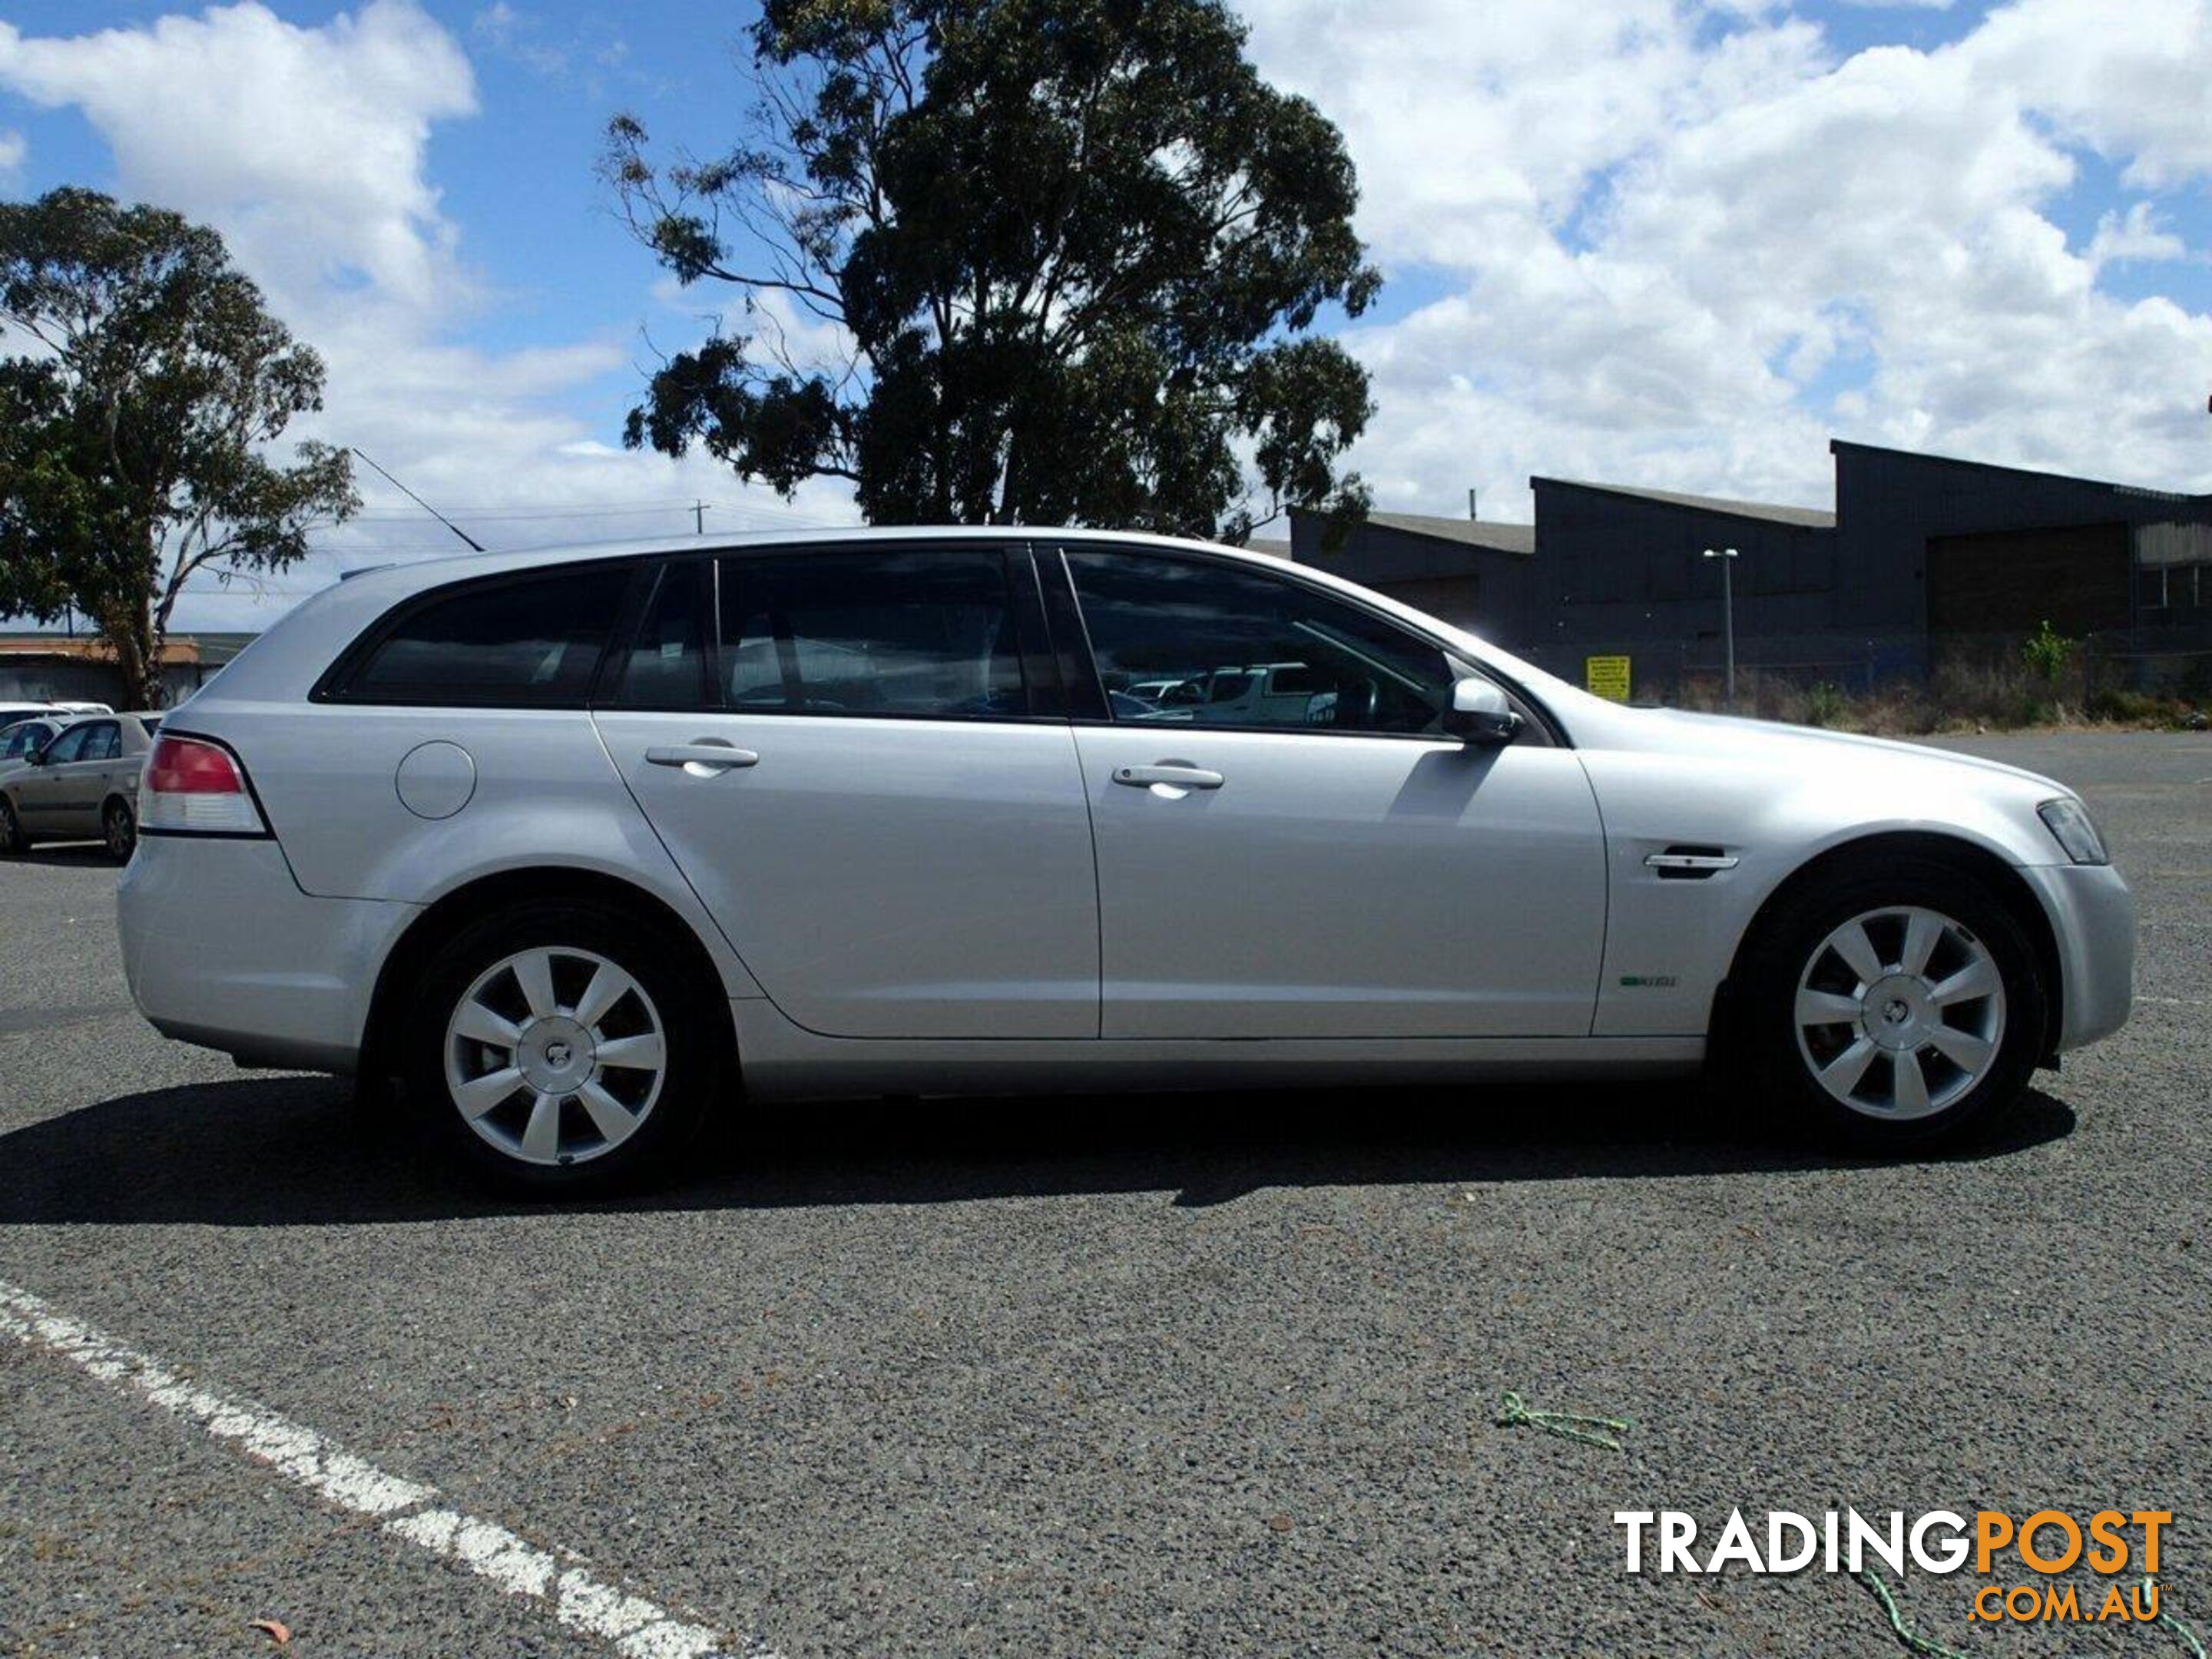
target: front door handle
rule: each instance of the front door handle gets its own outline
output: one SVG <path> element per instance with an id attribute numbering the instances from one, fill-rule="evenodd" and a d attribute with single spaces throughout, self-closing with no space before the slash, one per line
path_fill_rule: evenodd
<path id="1" fill-rule="evenodd" d="M 1112 774 L 1115 783 L 1134 787 L 1161 786 L 1188 789 L 1213 790 L 1221 787 L 1225 781 L 1223 774 L 1184 763 L 1169 762 L 1150 766 L 1123 766 Z"/>
<path id="2" fill-rule="evenodd" d="M 649 747 L 644 753 L 648 764 L 682 768 L 690 775 L 704 778 L 730 769 L 757 765 L 760 757 L 756 751 L 741 749 L 720 739 L 702 739 L 694 743 Z"/>

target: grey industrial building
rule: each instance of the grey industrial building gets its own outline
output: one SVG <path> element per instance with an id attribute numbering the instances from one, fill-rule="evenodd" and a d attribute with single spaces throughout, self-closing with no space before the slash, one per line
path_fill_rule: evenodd
<path id="1" fill-rule="evenodd" d="M 1740 664 L 1857 684 L 1924 672 L 1947 653 L 2013 649 L 2041 623 L 2136 661 L 2147 679 L 2200 671 L 2212 636 L 2212 495 L 2172 493 L 1836 441 L 1833 512 L 1535 477 L 1534 526 L 1377 512 L 1331 548 L 1322 518 L 1293 514 L 1292 556 L 1404 599 L 1577 680 L 1589 655 L 1627 655 L 1635 662 L 1638 696 L 1720 664 L 1723 622 L 1721 563 L 1704 550 L 1732 547 L 1735 641 Z"/>

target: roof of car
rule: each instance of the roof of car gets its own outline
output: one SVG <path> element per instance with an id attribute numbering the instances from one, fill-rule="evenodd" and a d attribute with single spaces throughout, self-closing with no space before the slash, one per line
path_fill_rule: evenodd
<path id="1" fill-rule="evenodd" d="M 666 538 L 563 544 L 520 550 L 447 555 L 371 567 L 348 573 L 342 589 L 430 586 L 480 574 L 490 574 L 573 562 L 835 544 L 917 542 L 938 544 L 1050 540 L 1055 543 L 1097 543 L 1203 550 L 1277 563 L 1291 562 L 1278 552 L 1134 532 L 1033 526 L 817 526 L 702 538 Z"/>

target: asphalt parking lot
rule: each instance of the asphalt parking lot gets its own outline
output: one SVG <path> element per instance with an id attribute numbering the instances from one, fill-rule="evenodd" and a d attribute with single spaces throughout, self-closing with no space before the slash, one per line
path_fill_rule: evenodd
<path id="1" fill-rule="evenodd" d="M 1614 1510 L 2172 1509 L 2162 1577 L 2173 1610 L 2212 1637 L 2212 738 L 2145 734 L 1977 739 L 1969 745 L 2081 788 L 2140 896 L 2142 930 L 2134 1023 L 2050 1075 L 2008 1131 L 1949 1158 L 1876 1166 L 1764 1144 L 1682 1089 L 840 1107 L 743 1123 L 702 1154 L 687 1185 L 649 1200 L 556 1211 L 491 1203 L 358 1118 L 332 1080 L 253 1073 L 156 1037 L 129 1008 L 112 937 L 114 872 L 87 847 L 0 861 L 0 1282 L 156 1362 L 185 1386 L 280 1415 L 542 1554 L 653 1609 L 718 1633 L 724 1650 L 799 1655 L 1883 1655 L 1902 1650 L 1869 1593 L 1844 1577 L 1627 1577 Z M 282 1620 L 300 1654 L 647 1654 L 653 1641 L 399 1534 L 364 1506 L 326 1501 L 198 1418 L 52 1340 L 0 1337 L 0 1652 L 111 1656 L 271 1651 L 255 1620 Z M 1899 1596 L 1922 1633 L 1973 1654 L 2185 1654 L 2168 1627 L 1971 1626 L 1963 1582 L 1912 1577 Z M 1620 1453 L 1493 1423 L 1502 1390 L 1632 1421 Z"/>

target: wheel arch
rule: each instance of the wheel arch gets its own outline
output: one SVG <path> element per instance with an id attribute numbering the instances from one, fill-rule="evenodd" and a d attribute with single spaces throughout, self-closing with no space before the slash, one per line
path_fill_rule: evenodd
<path id="1" fill-rule="evenodd" d="M 395 941 L 380 969 L 364 1030 L 360 1073 L 365 1079 L 389 1075 L 392 1069 L 390 1040 L 394 1023 L 411 988 L 443 944 L 472 922 L 520 903 L 539 900 L 600 904 L 638 916 L 665 931 L 685 959 L 685 967 L 714 987 L 724 1016 L 718 1027 L 733 1075 L 737 1053 L 734 1021 L 729 1013 L 722 975 L 709 951 L 689 922 L 663 899 L 635 883 L 599 871 L 570 866 L 531 866 L 485 874 L 455 888 L 427 906 Z"/>
<path id="2" fill-rule="evenodd" d="M 1782 908 L 1808 890 L 1863 866 L 1907 856 L 1948 866 L 1983 883 L 2021 925 L 2035 953 L 2044 1001 L 2045 1036 L 2041 1064 L 2053 1063 L 2063 1014 L 2063 969 L 2054 927 L 2039 898 L 2013 866 L 1990 849 L 1967 838 L 1936 832 L 1913 830 L 1878 832 L 1858 836 L 1822 850 L 1790 872 L 1767 894 L 1739 937 L 1725 977 L 1717 990 L 1709 1025 L 1710 1046 L 1718 1049 L 1725 1039 L 1745 959 L 1773 916 Z"/>

